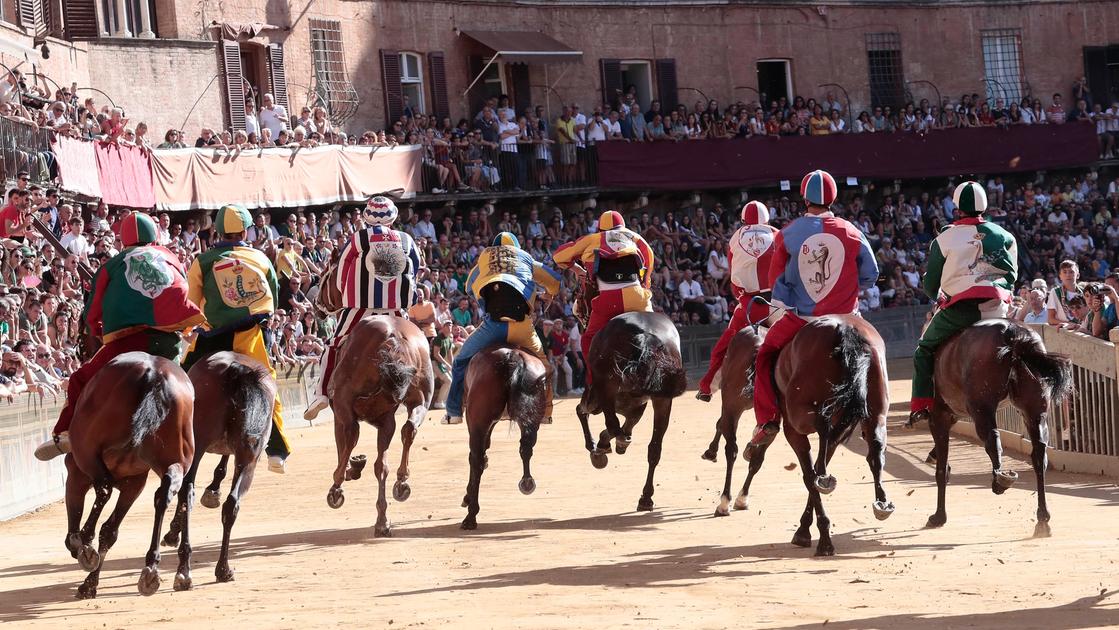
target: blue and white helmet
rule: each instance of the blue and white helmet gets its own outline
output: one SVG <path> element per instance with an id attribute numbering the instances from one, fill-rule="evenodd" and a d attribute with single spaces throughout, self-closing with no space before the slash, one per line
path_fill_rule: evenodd
<path id="1" fill-rule="evenodd" d="M 362 218 L 368 226 L 380 226 L 391 227 L 398 217 L 398 209 L 392 200 L 384 196 L 374 196 L 368 202 L 362 214 Z"/>

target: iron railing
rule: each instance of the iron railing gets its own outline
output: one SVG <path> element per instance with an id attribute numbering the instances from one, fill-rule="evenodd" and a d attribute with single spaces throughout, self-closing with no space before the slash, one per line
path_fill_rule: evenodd
<path id="1" fill-rule="evenodd" d="M 498 147 L 478 146 L 444 145 L 424 146 L 422 184 L 424 193 L 509 192 L 560 190 L 597 186 L 597 152 L 593 142 L 584 147 L 577 147 L 573 144 L 562 144 L 524 141 L 517 143 L 515 152 Z"/>
<path id="2" fill-rule="evenodd" d="M 0 117 L 0 181 L 14 180 L 19 171 L 27 171 L 32 181 L 42 183 L 50 181 L 54 158 L 50 148 L 51 132 L 45 129 L 38 129 L 30 124 L 6 118 Z"/>

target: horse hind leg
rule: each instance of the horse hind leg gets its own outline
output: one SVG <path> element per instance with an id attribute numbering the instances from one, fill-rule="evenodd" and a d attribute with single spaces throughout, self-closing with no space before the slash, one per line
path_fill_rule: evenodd
<path id="1" fill-rule="evenodd" d="M 215 567 L 215 576 L 218 582 L 228 582 L 234 580 L 234 571 L 229 565 L 229 550 L 232 529 L 238 516 L 241 502 L 251 486 L 259 456 L 259 448 L 255 451 L 244 445 L 241 451 L 237 452 L 230 492 L 225 501 L 222 510 L 223 537 L 218 561 Z"/>
<path id="2" fill-rule="evenodd" d="M 625 421 L 620 428 L 619 434 L 616 437 L 614 447 L 615 451 L 620 455 L 625 454 L 632 442 L 632 434 L 633 430 L 643 415 L 646 408 L 647 404 L 642 404 L 635 410 L 631 410 L 628 415 L 625 415 Z"/>
<path id="3" fill-rule="evenodd" d="M 192 549 L 190 542 L 190 516 L 193 505 L 194 495 L 194 474 L 197 469 L 195 465 L 187 474 L 179 493 L 179 507 L 172 523 L 181 521 L 182 537 L 178 549 L 179 564 L 176 570 L 173 586 L 176 591 L 192 590 L 192 580 L 190 568 Z"/>
<path id="4" fill-rule="evenodd" d="M 366 464 L 364 456 L 358 456 L 351 458 L 351 454 L 357 443 L 360 433 L 360 425 L 349 409 L 343 405 L 338 405 L 335 409 L 335 438 L 338 460 L 333 476 L 333 484 L 328 491 L 327 504 L 334 509 L 339 509 L 344 503 L 345 499 L 341 485 L 344 481 L 359 478 Z"/>
<path id="5" fill-rule="evenodd" d="M 468 458 L 470 471 L 468 483 L 462 506 L 467 507 L 467 515 L 461 523 L 462 530 L 473 530 L 477 528 L 477 515 L 480 509 L 479 500 L 480 481 L 485 468 L 485 453 L 488 443 L 487 437 L 492 427 L 498 419 L 486 419 L 479 417 L 472 419 L 468 414 L 469 430 L 469 454 Z"/>
<path id="6" fill-rule="evenodd" d="M 605 423 L 605 428 L 600 434 L 599 441 L 597 445 L 596 450 L 608 453 L 612 452 L 612 448 L 611 443 L 612 439 L 617 438 L 623 435 L 622 429 L 615 410 L 604 405 L 603 412 Z"/>
<path id="7" fill-rule="evenodd" d="M 96 596 L 99 578 L 105 557 L 117 540 L 121 522 L 145 486 L 147 475 L 143 474 L 121 480 L 117 502 L 112 513 L 102 526 L 99 534 L 98 547 L 95 564 L 78 590 L 77 599 L 90 599 Z"/>
<path id="8" fill-rule="evenodd" d="M 731 495 L 730 497 L 733 470 L 737 455 L 737 429 L 739 417 L 733 415 L 724 410 L 717 423 L 715 437 L 708 452 L 713 454 L 711 458 L 706 457 L 707 453 L 704 454 L 704 459 L 715 461 L 714 453 L 721 436 L 726 436 L 725 448 L 726 470 L 724 487 L 720 496 L 720 500 L 715 512 L 715 516 L 728 516 L 730 512 Z"/>
<path id="9" fill-rule="evenodd" d="M 1027 415 L 1027 431 L 1032 443 L 1031 460 L 1037 482 L 1037 497 L 1038 501 L 1037 518 L 1034 537 L 1051 537 L 1050 514 L 1047 508 L 1045 489 L 1045 473 L 1047 466 L 1048 423 L 1047 412 L 1048 403 L 1046 402 L 1041 410 Z"/>
<path id="10" fill-rule="evenodd" d="M 175 463 L 168 467 L 167 471 L 163 474 L 160 487 L 155 491 L 154 502 L 155 510 L 153 532 L 150 546 L 145 558 L 145 565 L 137 584 L 138 590 L 142 595 L 149 596 L 155 593 L 159 588 L 161 581 L 157 568 L 161 558 L 159 547 L 160 533 L 162 529 L 162 522 L 167 508 L 174 494 L 179 491 L 183 481 L 184 475 L 181 464 Z"/>
<path id="11" fill-rule="evenodd" d="M 934 528 L 943 526 L 946 522 L 946 487 L 949 479 L 950 469 L 948 462 L 949 440 L 949 431 L 952 421 L 951 414 L 942 400 L 936 400 L 931 413 L 929 425 L 934 442 L 935 460 L 935 474 L 937 486 L 937 509 L 928 519 L 926 527 Z"/>
<path id="12" fill-rule="evenodd" d="M 393 414 L 386 414 L 377 425 L 377 458 L 374 464 L 374 473 L 378 482 L 377 517 L 374 527 L 374 537 L 391 537 L 391 528 L 387 515 L 387 505 L 386 490 L 388 471 L 388 466 L 386 454 L 391 443 L 392 438 L 395 432 L 395 419 Z"/>
<path id="13" fill-rule="evenodd" d="M 186 503 L 187 497 L 187 492 L 180 492 L 178 503 L 167 534 L 162 540 L 161 544 L 166 547 L 175 547 L 179 546 L 180 533 L 184 530 L 183 515 L 188 508 Z M 193 499 L 196 476 L 201 460 L 205 453 L 202 449 L 198 449 L 195 454 L 195 458 L 184 480 L 184 486 L 189 486 L 191 499 Z M 223 469 L 222 475 L 226 474 Z"/>
<path id="14" fill-rule="evenodd" d="M 736 510 L 744 510 L 748 509 L 748 500 L 750 487 L 755 476 L 760 470 L 765 460 L 765 455 L 770 445 L 766 445 L 756 450 L 752 459 L 750 460 L 748 468 L 748 474 L 740 491 L 734 502 L 733 508 Z M 809 513 L 809 525 L 811 525 L 811 510 Z"/>
<path id="15" fill-rule="evenodd" d="M 521 434 L 519 451 L 523 466 L 523 475 L 518 484 L 519 491 L 524 495 L 530 495 L 536 490 L 536 483 L 531 474 L 530 467 L 530 463 L 538 435 L 538 426 L 535 422 L 521 425 Z"/>
<path id="16" fill-rule="evenodd" d="M 410 451 L 419 427 L 422 423 L 427 413 L 427 407 L 421 404 L 409 409 L 409 418 L 401 428 L 400 435 L 402 443 L 402 458 L 397 471 L 397 479 L 392 490 L 394 500 L 402 502 L 407 500 L 410 496 L 411 492 L 409 481 L 410 475 Z"/>
<path id="17" fill-rule="evenodd" d="M 984 441 L 985 450 L 991 460 L 992 468 L 992 492 L 997 495 L 1001 495 L 1017 481 L 1018 477 L 1017 473 L 1002 469 L 1002 449 L 1000 433 L 995 420 L 995 409 L 985 407 L 970 409 L 969 413 L 974 421 L 977 433 Z"/>
<path id="18" fill-rule="evenodd" d="M 672 398 L 657 398 L 652 401 L 654 416 L 654 422 L 652 434 L 648 448 L 648 475 L 637 507 L 637 511 L 651 511 L 654 506 L 653 498 L 654 490 L 654 479 L 655 471 L 661 459 L 663 439 L 669 425 L 672 405 Z"/>
<path id="19" fill-rule="evenodd" d="M 816 431 L 819 438 L 819 450 L 813 469 L 815 476 L 814 483 L 820 494 L 827 495 L 832 493 L 837 487 L 837 481 L 835 477 L 827 472 L 827 465 L 836 446 L 836 441 L 832 434 L 831 428 L 828 421 L 829 419 L 816 411 Z"/>
<path id="20" fill-rule="evenodd" d="M 875 500 L 872 506 L 873 513 L 878 520 L 885 520 L 891 516 L 895 510 L 894 503 L 888 500 L 881 481 L 881 474 L 885 464 L 886 434 L 885 418 L 869 418 L 863 422 L 864 438 L 868 446 L 866 459 L 872 474 L 875 496 Z"/>
<path id="21" fill-rule="evenodd" d="M 808 437 L 786 427 L 785 431 L 787 440 L 797 456 L 802 470 L 804 484 L 809 494 L 809 500 L 805 515 L 802 515 L 801 526 L 794 535 L 793 544 L 807 546 L 810 542 L 810 534 L 808 527 L 811 522 L 811 512 L 814 511 L 820 536 L 816 550 L 816 556 L 834 556 L 834 547 L 830 534 L 830 520 L 825 513 L 817 483 L 818 475 L 812 464 L 811 449 Z"/>
<path id="22" fill-rule="evenodd" d="M 92 485 L 92 481 L 78 468 L 72 455 L 67 455 L 65 462 L 67 469 L 65 496 L 68 526 L 64 544 L 66 548 L 85 570 L 89 571 L 96 567 L 97 561 L 96 552 L 83 538 L 82 532 L 79 527 L 85 502 L 85 497 Z"/>
<path id="23" fill-rule="evenodd" d="M 719 428 L 721 417 L 716 423 L 715 433 L 708 447 L 701 455 L 701 459 L 702 459 L 712 462 L 717 462 L 717 453 L 722 435 Z"/>
<path id="24" fill-rule="evenodd" d="M 220 486 L 227 473 L 227 468 L 229 459 L 229 455 L 222 455 L 218 464 L 215 468 L 212 482 L 207 486 L 200 499 L 200 504 L 209 509 L 217 509 L 221 504 Z"/>

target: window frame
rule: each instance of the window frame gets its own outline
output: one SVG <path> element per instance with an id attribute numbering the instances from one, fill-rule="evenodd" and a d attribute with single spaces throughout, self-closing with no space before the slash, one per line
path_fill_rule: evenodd
<path id="1" fill-rule="evenodd" d="M 1022 28 L 980 29 L 980 47 L 983 60 L 985 91 L 988 101 L 992 103 L 1001 96 L 994 91 L 998 88 L 1006 108 L 1012 102 L 1020 102 L 1027 92 L 1023 65 Z M 1000 51 L 999 48 L 1011 42 L 1012 52 Z M 988 52 L 996 56 L 989 59 Z"/>
<path id="2" fill-rule="evenodd" d="M 423 54 L 411 51 L 399 51 L 399 56 L 401 92 L 402 96 L 409 96 L 411 101 L 410 105 L 415 112 L 427 112 L 425 101 L 425 70 L 423 66 Z M 415 58 L 417 74 L 413 76 L 408 75 L 408 58 Z M 408 93 L 413 88 L 418 98 L 411 99 L 412 95 Z"/>

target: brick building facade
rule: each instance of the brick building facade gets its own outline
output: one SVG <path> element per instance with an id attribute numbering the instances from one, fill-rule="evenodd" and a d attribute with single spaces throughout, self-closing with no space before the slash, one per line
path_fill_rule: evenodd
<path id="1" fill-rule="evenodd" d="M 617 88 L 633 84 L 644 102 L 653 97 L 692 105 L 696 100 L 755 101 L 759 92 L 820 97 L 829 91 L 856 113 L 876 102 L 950 98 L 973 92 L 1009 99 L 1032 93 L 1047 105 L 1053 91 L 1069 95 L 1073 81 L 1086 73 L 1097 99 L 1119 99 L 1119 1 L 1043 0 L 1018 2 L 861 0 L 789 3 L 724 0 L 720 2 L 531 0 L 385 0 L 378 2 L 338 0 L 30 0 L 42 3 L 58 37 L 46 39 L 53 52 L 41 71 L 56 82 L 98 86 L 159 135 L 164 128 L 183 126 L 190 135 L 204 125 L 238 125 L 241 95 L 284 91 L 294 114 L 303 104 L 325 103 L 348 132 L 384 127 L 389 114 L 398 115 L 406 95 L 416 111 L 445 113 L 455 119 L 472 114 L 486 94 L 509 93 L 518 109 L 531 103 L 545 105 L 554 117 L 561 101 L 593 109 Z M 18 27 L 21 2 L 4 0 L 0 36 L 30 41 L 31 29 Z M 250 31 L 236 42 L 221 42 L 221 24 Z M 494 50 L 493 41 L 526 44 L 535 50 Z M 81 21 L 95 10 L 99 26 Z"/>

